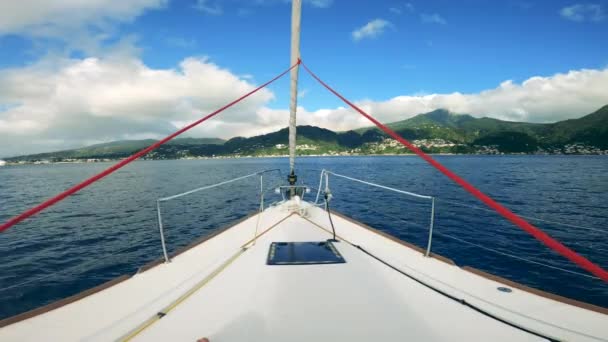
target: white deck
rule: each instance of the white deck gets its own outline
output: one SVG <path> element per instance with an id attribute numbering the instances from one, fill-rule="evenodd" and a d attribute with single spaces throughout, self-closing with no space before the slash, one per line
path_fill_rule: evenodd
<path id="1" fill-rule="evenodd" d="M 243 253 L 239 254 L 240 247 L 253 237 L 257 217 L 253 217 L 174 258 L 171 263 L 160 265 L 107 289 L 60 308 L 0 329 L 0 341 L 63 341 L 84 340 L 107 341 L 122 338 L 211 274 L 216 275 L 162 318 L 152 323 L 132 338 L 141 341 L 193 341 L 206 336 L 211 342 L 228 341 L 471 341 L 538 341 L 543 339 L 487 316 L 424 286 L 376 260 L 347 242 L 359 245 L 401 270 L 451 295 L 462 299 L 504 320 L 559 340 L 586 341 L 606 341 L 608 336 L 608 316 L 514 289 L 512 293 L 498 292 L 496 288 L 503 285 L 432 258 L 425 258 L 418 252 L 337 216 L 333 217 L 337 233 L 344 241 L 334 244 L 347 262 L 343 264 L 322 265 L 266 266 L 269 244 L 274 241 L 316 241 L 330 238 L 327 213 L 318 208 L 308 206 L 306 218 L 288 211 L 293 202 L 265 210 L 260 219 L 260 232 L 268 231 Z M 233 256 L 233 262 L 221 268 Z"/>

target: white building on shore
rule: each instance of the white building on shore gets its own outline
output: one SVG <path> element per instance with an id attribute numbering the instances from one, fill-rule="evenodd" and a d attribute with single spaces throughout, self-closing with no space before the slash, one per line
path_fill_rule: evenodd
<path id="1" fill-rule="evenodd" d="M 2 166 L 6 165 L 6 162 L 4 160 L 0 160 L 0 166 Z"/>

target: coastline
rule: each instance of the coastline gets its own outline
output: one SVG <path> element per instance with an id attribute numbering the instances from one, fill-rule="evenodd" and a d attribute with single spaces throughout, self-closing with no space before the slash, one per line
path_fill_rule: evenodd
<path id="1" fill-rule="evenodd" d="M 82 164 L 111 162 L 115 162 L 125 159 L 123 158 L 89 158 L 85 159 L 79 159 L 63 161 L 51 161 L 47 160 L 35 161 L 20 161 L 16 162 L 4 161 L 4 163 L 0 163 L 0 167 L 5 166 L 32 165 L 72 164 Z M 493 154 L 473 153 L 427 153 L 428 155 L 437 156 L 529 156 L 608 156 L 608 154 L 592 154 L 574 153 L 570 154 L 560 153 L 497 153 Z M 248 155 L 244 156 L 236 155 L 230 156 L 193 157 L 158 159 L 142 158 L 136 161 L 185 160 L 209 160 L 224 159 L 273 158 L 288 158 L 288 155 Z M 384 154 L 320 154 L 298 155 L 297 158 L 352 157 L 417 157 L 417 154 L 411 154 L 388 153 Z"/>

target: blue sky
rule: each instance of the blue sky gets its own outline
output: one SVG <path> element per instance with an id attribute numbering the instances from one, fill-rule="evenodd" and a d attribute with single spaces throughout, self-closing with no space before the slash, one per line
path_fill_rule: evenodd
<path id="1" fill-rule="evenodd" d="M 201 92 L 212 92 L 213 85 L 230 78 L 225 87 L 231 90 L 239 81 L 251 86 L 261 83 L 287 67 L 289 60 L 290 2 L 285 0 L 137 0 L 133 1 L 93 0 L 84 5 L 58 0 L 56 6 L 42 5 L 29 1 L 1 5 L 0 30 L 0 90 L 18 87 L 20 79 L 46 84 L 47 93 L 20 89 L 0 97 L 0 129 L 12 132 L 5 145 L 15 145 L 30 127 L 41 136 L 39 146 L 68 146 L 117 138 L 161 136 L 214 106 L 196 105 L 198 99 L 177 92 L 197 84 Z M 548 122 L 585 115 L 608 100 L 598 89 L 608 78 L 608 6 L 607 1 L 429 1 L 305 0 L 302 17 L 302 59 L 321 77 L 384 121 L 400 120 L 439 106 L 455 111 L 510 120 Z M 132 116 L 133 108 L 110 106 L 108 112 L 100 113 L 92 95 L 69 92 L 70 96 L 91 100 L 55 103 L 49 89 L 66 89 L 72 69 L 88 67 L 86 80 L 104 91 L 113 85 L 109 75 L 125 75 L 125 80 L 115 79 L 116 84 L 130 84 L 131 96 L 171 83 L 162 77 L 156 80 L 145 75 L 169 72 L 177 87 L 155 90 L 165 94 L 175 91 L 176 96 L 162 104 L 193 113 L 181 117 L 176 113 L 163 121 L 160 114 L 148 118 L 155 124 L 141 124 L 147 115 Z M 242 110 L 256 112 L 254 119 L 238 116 L 228 126 L 216 125 L 218 137 L 233 134 L 249 135 L 281 126 L 288 103 L 288 79 L 276 83 L 252 107 Z M 300 88 L 303 122 L 343 129 L 361 126 L 363 121 L 338 118 L 344 105 L 302 73 Z M 107 132 L 75 137 L 66 136 L 68 126 L 55 129 L 52 119 L 73 109 L 68 121 L 109 116 L 134 129 L 132 133 L 109 126 Z M 201 83 L 208 73 L 186 75 L 181 65 L 186 60 L 219 69 L 218 78 Z M 553 109 L 550 104 L 564 95 L 554 89 L 562 89 L 572 100 Z M 138 110 L 156 102 L 146 98 L 133 98 Z M 127 103 L 124 93 L 110 96 L 108 103 Z M 234 123 L 243 118 L 251 128 L 246 129 Z M 212 130 L 200 130 L 198 135 L 214 135 Z"/>

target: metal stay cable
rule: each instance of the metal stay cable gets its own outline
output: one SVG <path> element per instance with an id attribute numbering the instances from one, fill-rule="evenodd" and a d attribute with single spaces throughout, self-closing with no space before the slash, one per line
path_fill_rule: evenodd
<path id="1" fill-rule="evenodd" d="M 435 232 L 435 234 L 472 246 L 488 251 L 519 260 L 530 263 L 561 271 L 580 276 L 593 279 L 600 280 L 600 278 L 591 275 L 569 270 L 562 268 L 535 261 L 502 251 L 477 244 L 468 241 L 445 233 L 439 232 Z"/>
<path id="2" fill-rule="evenodd" d="M 516 259 L 522 261 L 542 266 L 553 269 L 588 278 L 600 280 L 600 278 L 591 275 L 569 270 L 555 266 L 532 260 L 521 257 L 501 250 L 488 247 L 465 240 L 443 232 L 434 231 L 434 234 L 458 241 L 465 244 L 501 255 Z M 427 227 L 415 222 L 405 220 L 401 218 L 388 214 L 384 213 L 368 208 L 369 211 L 385 216 L 394 220 L 397 220 L 422 230 L 428 230 L 428 227 Z"/>
<path id="3" fill-rule="evenodd" d="M 432 196 L 423 195 L 394 188 L 377 184 L 371 182 L 365 181 L 347 176 L 339 174 L 329 171 L 325 171 L 325 173 L 346 179 L 364 184 L 375 187 L 399 193 L 418 198 L 427 199 L 432 199 Z"/>
<path id="4" fill-rule="evenodd" d="M 268 169 L 239 177 L 225 181 L 201 187 L 181 193 L 174 195 L 158 199 L 159 202 L 163 202 L 171 200 L 195 193 L 201 191 L 217 187 L 231 183 L 251 177 L 265 173 L 269 172 L 276 171 L 280 172 L 280 169 Z"/>
<path id="5" fill-rule="evenodd" d="M 549 220 L 539 218 L 531 216 L 523 215 L 519 214 L 519 216 L 531 220 L 553 224 L 569 227 L 587 230 L 600 232 L 608 234 L 608 230 L 601 229 L 571 224 L 565 223 Z M 440 198 L 437 198 L 438 201 L 452 204 L 473 209 L 480 210 L 488 212 L 495 213 L 495 211 L 490 209 L 485 208 L 456 201 L 448 200 Z"/>
<path id="6" fill-rule="evenodd" d="M 188 125 L 151 145 L 139 151 L 97 174 L 37 205 L 8 220 L 8 221 L 0 225 L 0 232 L 6 231 L 7 229 L 24 220 L 57 203 L 69 196 L 88 186 L 109 175 L 119 169 L 148 153 L 183 133 L 220 113 L 238 103 L 274 82 L 299 65 L 302 61 L 298 60 L 297 62 L 275 77 L 247 93 L 202 118 Z"/>
<path id="7" fill-rule="evenodd" d="M 433 158 L 367 113 L 339 93 L 322 80 L 308 68 L 305 64 L 301 62 L 303 68 L 316 80 L 329 91 L 335 95 L 357 112 L 373 123 L 384 132 L 399 142 L 428 163 L 471 194 L 515 225 L 519 227 L 550 248 L 577 265 L 608 283 L 608 272 L 601 267 L 566 246 L 499 203 L 453 172 Z"/>

